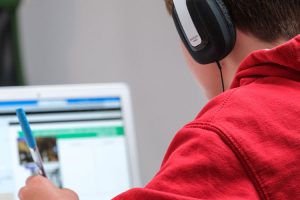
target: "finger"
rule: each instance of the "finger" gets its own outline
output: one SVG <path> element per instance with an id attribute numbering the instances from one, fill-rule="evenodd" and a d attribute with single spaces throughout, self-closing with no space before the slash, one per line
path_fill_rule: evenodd
<path id="1" fill-rule="evenodd" d="M 27 191 L 28 191 L 28 188 L 26 187 L 22 187 L 19 191 L 18 195 L 20 199 L 21 200 L 25 199 Z"/>
<path id="2" fill-rule="evenodd" d="M 44 183 L 47 182 L 47 179 L 41 176 L 33 176 L 29 177 L 26 181 L 26 186 L 33 185 L 39 185 Z"/>
<path id="3" fill-rule="evenodd" d="M 28 178 L 27 179 L 25 183 L 26 186 L 30 184 L 31 181 L 32 183 L 32 179 L 36 176 L 31 176 Z"/>
<path id="4" fill-rule="evenodd" d="M 64 193 L 67 197 L 70 197 L 75 200 L 79 200 L 79 198 L 77 194 L 73 191 L 69 189 L 65 188 L 66 189 L 62 189 L 62 193 L 63 191 Z"/>

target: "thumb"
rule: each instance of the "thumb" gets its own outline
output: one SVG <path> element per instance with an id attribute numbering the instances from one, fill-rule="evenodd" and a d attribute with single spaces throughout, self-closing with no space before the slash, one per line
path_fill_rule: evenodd
<path id="1" fill-rule="evenodd" d="M 77 194 L 73 191 L 69 189 L 66 188 L 61 190 L 65 196 L 66 198 L 64 199 L 69 200 L 79 200 L 79 198 Z"/>

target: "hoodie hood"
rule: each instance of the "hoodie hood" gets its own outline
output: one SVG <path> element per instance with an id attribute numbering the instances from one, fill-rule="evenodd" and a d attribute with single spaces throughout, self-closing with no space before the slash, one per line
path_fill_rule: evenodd
<path id="1" fill-rule="evenodd" d="M 272 49 L 255 51 L 246 58 L 241 64 L 232 83 L 230 88 L 234 88 L 246 85 L 260 78 L 269 77 L 279 77 L 288 79 L 300 82 L 300 35 L 297 35 L 296 37 L 285 43 L 279 46 Z"/>

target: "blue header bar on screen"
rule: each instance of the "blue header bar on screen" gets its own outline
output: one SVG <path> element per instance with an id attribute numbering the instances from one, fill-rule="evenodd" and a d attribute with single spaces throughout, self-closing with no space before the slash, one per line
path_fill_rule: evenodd
<path id="1" fill-rule="evenodd" d="M 68 99 L 66 100 L 68 104 L 80 104 L 85 103 L 83 104 L 90 103 L 105 103 L 116 102 L 120 102 L 120 98 L 118 97 L 112 97 L 108 98 L 78 98 Z"/>
<path id="2" fill-rule="evenodd" d="M 36 100 L 19 100 L 17 101 L 0 101 L 0 107 L 10 107 L 25 106 L 34 106 L 38 105 L 38 101 Z"/>
<path id="3" fill-rule="evenodd" d="M 51 104 L 51 102 L 56 103 L 59 101 L 68 105 L 85 104 L 91 104 L 104 103 L 102 104 L 109 103 L 118 103 L 122 100 L 118 97 L 104 97 L 102 98 L 80 98 L 60 99 L 55 99 L 35 100 L 25 100 L 5 101 L 0 101 L 0 107 L 29 107 L 27 106 L 33 107 L 41 105 L 43 105 L 43 102 L 46 102 Z"/>

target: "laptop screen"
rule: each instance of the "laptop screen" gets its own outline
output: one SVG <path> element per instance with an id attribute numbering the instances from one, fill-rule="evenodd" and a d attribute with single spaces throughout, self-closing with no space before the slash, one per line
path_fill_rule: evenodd
<path id="1" fill-rule="evenodd" d="M 29 150 L 26 145 L 24 135 L 17 120 L 15 113 L 16 108 L 24 108 L 34 134 L 43 161 L 47 176 L 56 186 L 63 188 L 70 188 L 78 193 L 81 200 L 110 199 L 116 195 L 132 186 L 127 146 L 125 137 L 124 118 L 122 112 L 121 98 L 117 96 L 112 96 L 108 97 L 69 98 L 63 99 L 29 99 L 10 101 L 0 101 L 0 152 L 2 152 L 0 158 L 0 200 L 16 200 L 18 191 L 24 184 L 27 177 L 36 173 L 36 167 L 32 160 Z"/>

